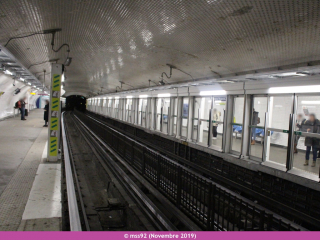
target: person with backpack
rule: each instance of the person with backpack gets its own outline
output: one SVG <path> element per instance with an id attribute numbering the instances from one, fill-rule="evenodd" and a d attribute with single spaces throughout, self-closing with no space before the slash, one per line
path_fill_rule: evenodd
<path id="1" fill-rule="evenodd" d="M 15 104 L 15 109 L 19 109 L 17 110 L 21 112 L 21 104 L 19 99 Z"/>
<path id="2" fill-rule="evenodd" d="M 26 101 L 25 103 L 26 97 L 23 98 L 19 100 L 21 107 L 20 106 L 21 116 L 21 120 L 27 120 L 25 117 L 25 111 Z"/>

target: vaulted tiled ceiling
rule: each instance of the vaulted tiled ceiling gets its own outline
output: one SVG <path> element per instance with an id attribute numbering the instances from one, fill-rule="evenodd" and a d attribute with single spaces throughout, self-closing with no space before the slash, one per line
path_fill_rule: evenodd
<path id="1" fill-rule="evenodd" d="M 21 36 L 53 28 L 63 28 L 55 37 L 55 48 L 67 42 L 71 49 L 70 56 L 74 59 L 66 71 L 65 91 L 76 92 L 86 95 L 99 92 L 114 92 L 120 81 L 124 81 L 123 89 L 146 87 L 149 79 L 158 82 L 162 71 L 170 72 L 165 63 L 170 63 L 192 75 L 194 79 L 211 78 L 240 72 L 318 60 L 320 59 L 320 1 L 315 0 L 115 0 L 2 0 L 0 10 L 0 44 L 4 46 L 10 37 Z M 62 64 L 66 57 L 66 48 L 55 54 L 51 49 L 51 34 L 12 40 L 7 47 L 21 63 L 28 67 L 33 64 L 59 58 Z M 170 83 L 189 80 L 189 76 L 174 69 L 172 78 L 166 80 Z M 39 76 L 43 69 L 50 73 L 50 63 L 46 63 L 30 67 L 31 72 Z"/>

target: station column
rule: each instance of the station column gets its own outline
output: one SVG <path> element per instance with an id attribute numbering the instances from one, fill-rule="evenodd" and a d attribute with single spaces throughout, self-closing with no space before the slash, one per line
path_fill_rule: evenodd
<path id="1" fill-rule="evenodd" d="M 62 68 L 62 64 L 52 64 L 51 77 L 50 99 L 48 117 L 49 117 L 48 138 L 48 142 L 47 159 L 49 162 L 53 162 L 58 161 L 58 152 L 60 141 L 60 131 L 61 107 L 60 100 L 61 88 Z"/>

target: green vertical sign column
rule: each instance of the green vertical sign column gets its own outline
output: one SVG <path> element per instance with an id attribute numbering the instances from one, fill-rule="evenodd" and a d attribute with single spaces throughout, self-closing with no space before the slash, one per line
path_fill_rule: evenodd
<path id="1" fill-rule="evenodd" d="M 52 64 L 51 77 L 51 82 L 50 99 L 48 116 L 49 118 L 49 123 L 48 154 L 48 161 L 58 161 L 58 155 L 60 135 L 60 117 L 61 109 L 60 102 L 61 86 L 62 68 L 62 64 Z"/>

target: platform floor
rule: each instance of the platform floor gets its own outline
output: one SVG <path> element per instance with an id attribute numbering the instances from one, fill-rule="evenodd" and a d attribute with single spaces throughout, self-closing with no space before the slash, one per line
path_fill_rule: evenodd
<path id="1" fill-rule="evenodd" d="M 37 109 L 30 112 L 26 121 L 21 121 L 19 117 L 7 119 L 0 122 L 0 231 L 33 230 L 60 230 L 61 212 L 61 196 L 60 183 L 61 175 L 59 163 L 54 164 L 45 162 L 43 158 L 45 157 L 44 152 L 47 140 L 47 135 L 48 129 L 43 127 L 43 109 Z M 47 209 L 46 214 L 43 210 Z M 52 211 L 51 215 L 47 213 Z"/>

